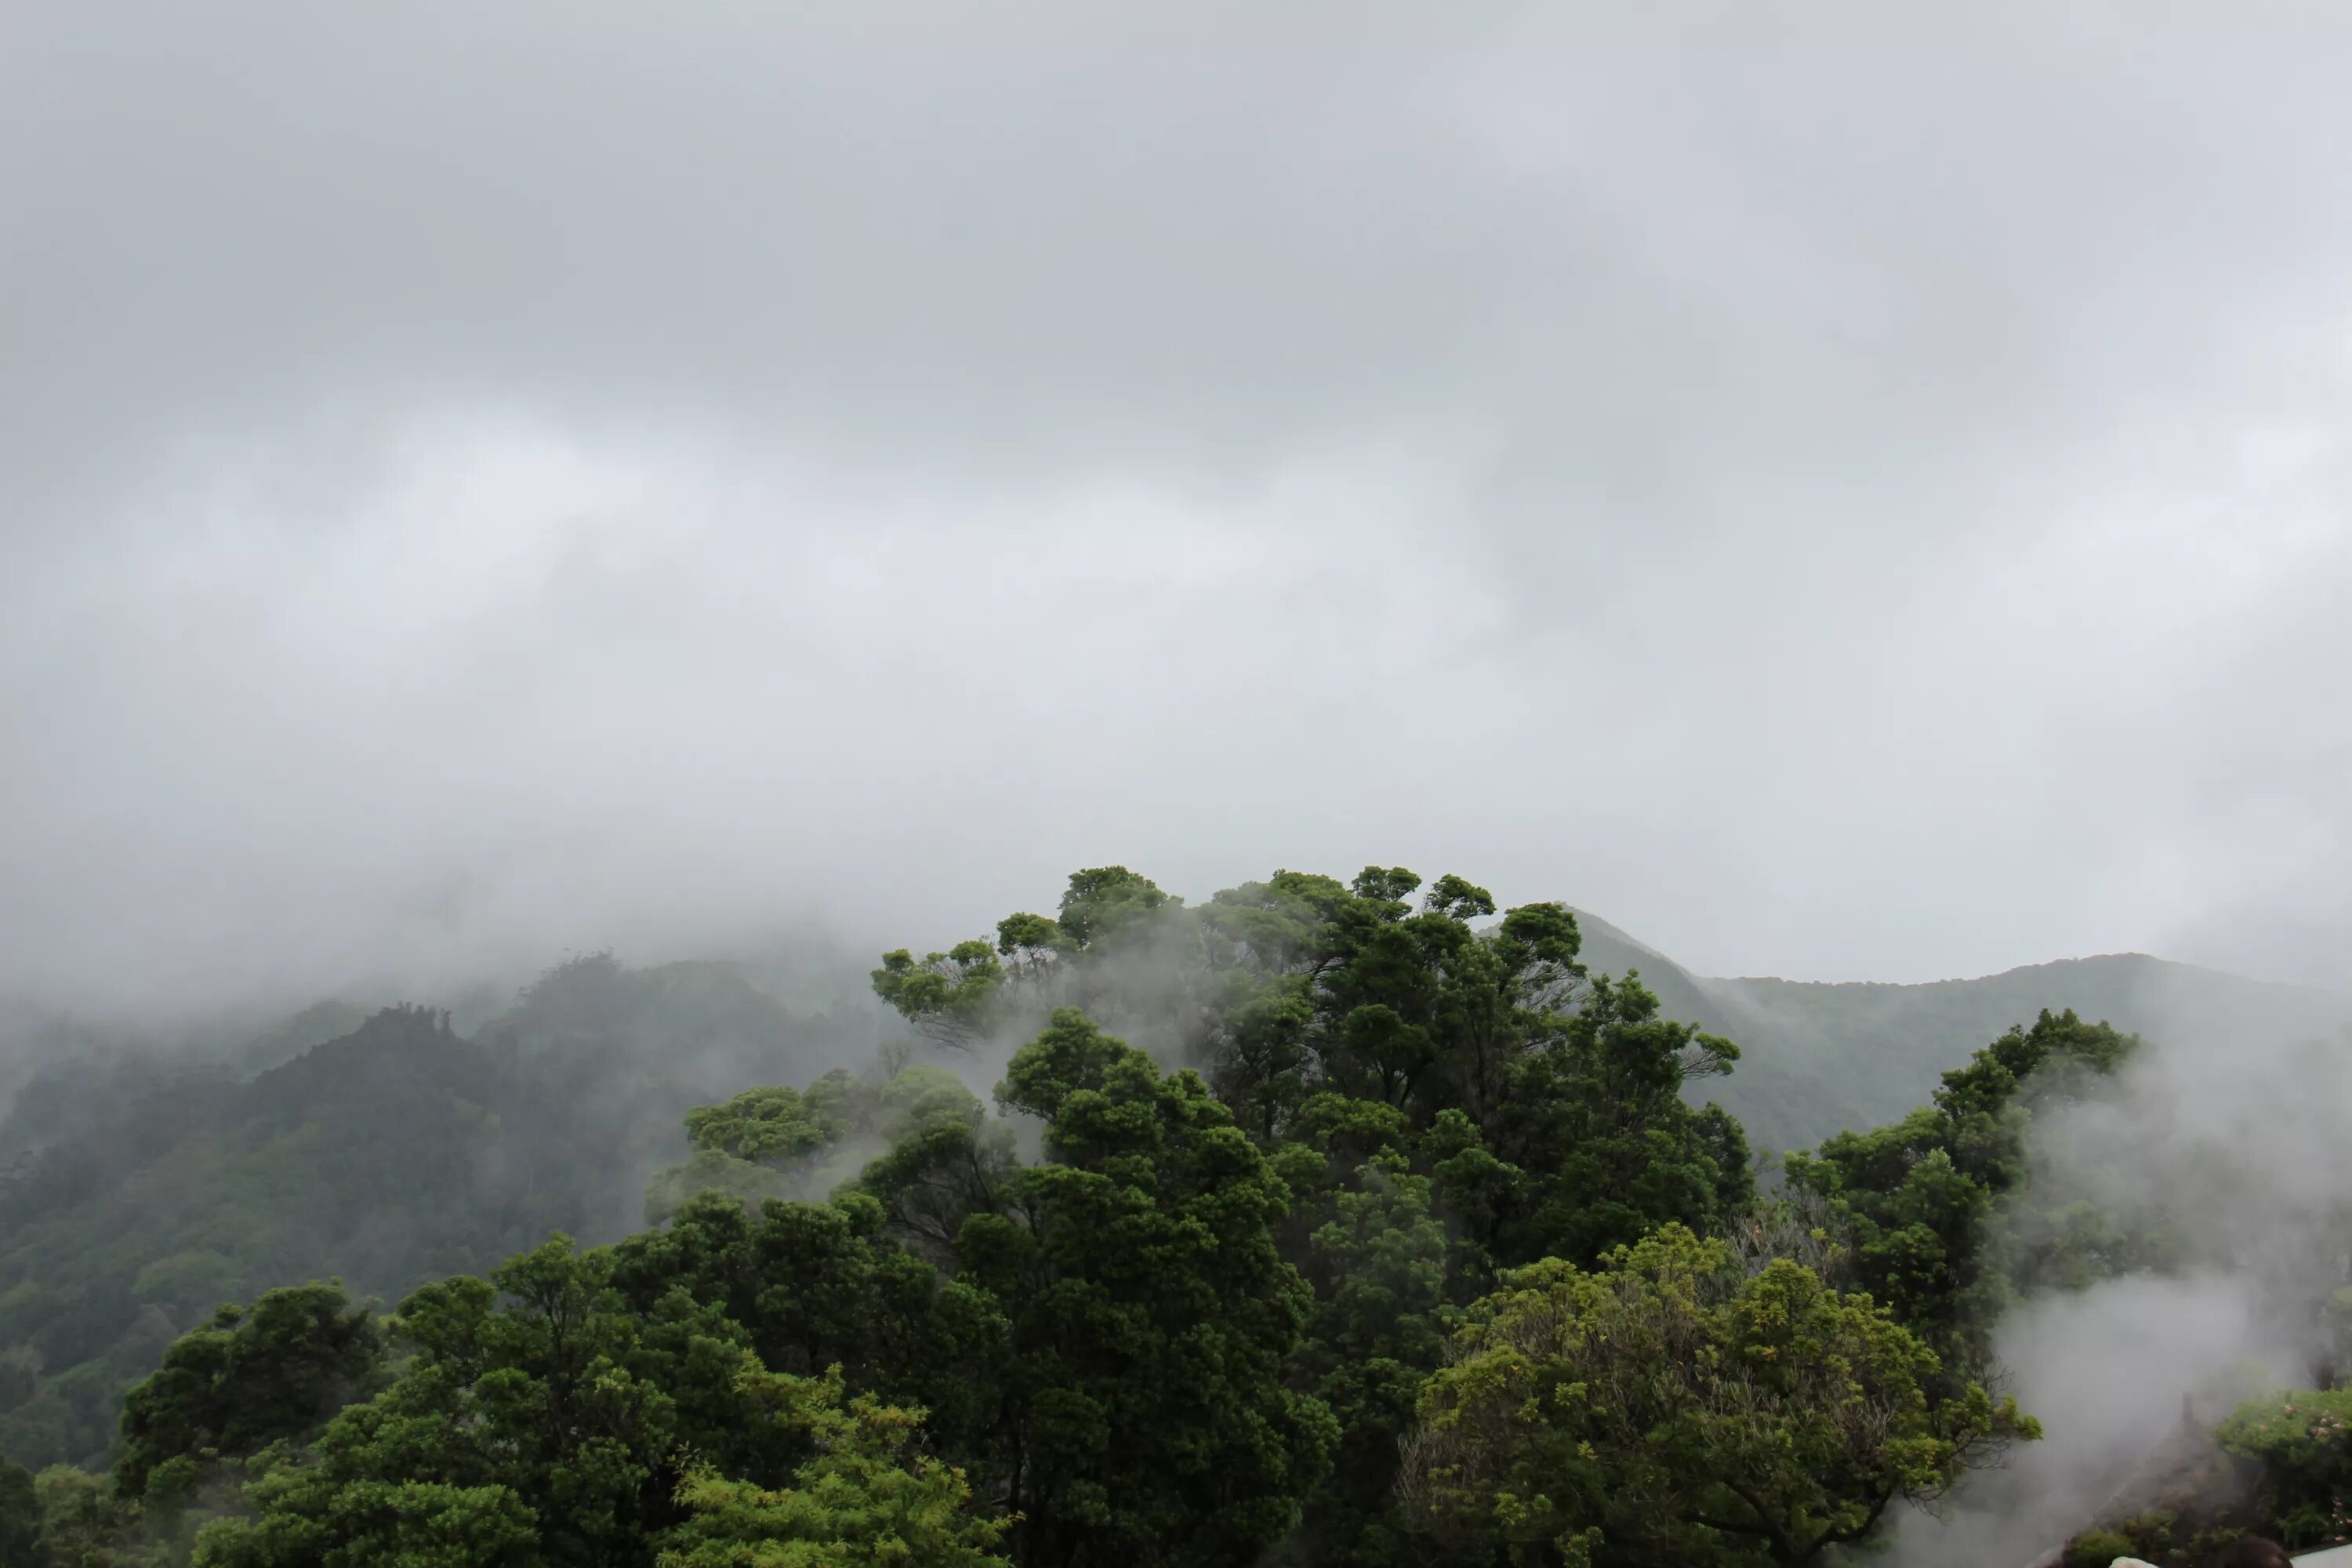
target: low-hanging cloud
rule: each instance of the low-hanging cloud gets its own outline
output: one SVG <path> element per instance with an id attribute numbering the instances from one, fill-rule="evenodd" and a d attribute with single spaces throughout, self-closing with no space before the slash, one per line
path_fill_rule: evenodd
<path id="1" fill-rule="evenodd" d="M 1 992 L 121 1007 L 509 965 L 607 942 L 648 960 L 815 917 L 882 945 L 985 925 L 1079 865 L 1125 860 L 1192 897 L 1276 868 L 1400 861 L 1599 909 L 1702 970 L 1917 978 L 2133 945 L 2328 981 L 2343 936 L 2347 545 L 2348 36 L 2330 5 L 2167 14 L 1999 5 L 1907 19 L 1835 5 L 1380 16 L 1333 7 L 1014 7 L 977 25 L 945 7 L 412 6 L 370 15 L 259 3 L 200 16 L 166 6 L 20 6 L 0 68 L 0 342 Z"/>
<path id="2" fill-rule="evenodd" d="M 2071 1205 L 2095 1205 L 2116 1235 L 2161 1236 L 2164 1244 L 2124 1276 L 2080 1291 L 2047 1290 L 2025 1300 L 1999 1327 L 1995 1351 L 2021 1402 L 2045 1423 L 2046 1440 L 2014 1450 L 2007 1468 L 1975 1479 L 1946 1518 L 1906 1520 L 1897 1552 L 1906 1568 L 1997 1563 L 2024 1564 L 2088 1525 L 2189 1413 L 2207 1426 L 2265 1386 L 2306 1387 L 2336 1355 L 2324 1300 L 2352 1278 L 2352 1152 L 2341 1133 L 2345 1109 L 2352 1104 L 2352 1028 L 2328 1037 L 2249 1012 L 2231 1018 L 2169 997 L 2171 1022 L 2122 1072 L 2113 1089 L 2037 1119 L 2029 1147 L 2029 1203 L 2019 1214 L 2062 1216 Z M 2014 1219 L 2002 1240 L 2030 1239 Z"/>

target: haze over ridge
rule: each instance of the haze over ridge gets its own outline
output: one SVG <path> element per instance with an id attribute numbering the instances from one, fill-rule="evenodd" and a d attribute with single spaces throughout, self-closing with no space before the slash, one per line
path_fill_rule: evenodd
<path id="1" fill-rule="evenodd" d="M 1021 8 L 980 36 L 936 6 L 760 17 L 727 8 L 403 7 L 397 22 L 296 7 L 22 6 L 0 72 L 0 184 L 18 241 L 0 249 L 0 991 L 146 1006 L 323 986 L 381 967 L 453 974 L 607 943 L 651 960 L 818 918 L 863 947 L 984 924 L 1079 865 L 1127 862 L 1193 896 L 1286 863 L 1342 872 L 1372 858 L 1612 910 L 1704 971 L 1909 979 L 2134 947 L 2284 978 L 2340 983 L 2346 905 L 2347 418 L 2352 37 L 2335 6 L 2171 11 L 1995 5 L 1901 17 L 1840 7 L 1367 17 L 1327 7 Z"/>

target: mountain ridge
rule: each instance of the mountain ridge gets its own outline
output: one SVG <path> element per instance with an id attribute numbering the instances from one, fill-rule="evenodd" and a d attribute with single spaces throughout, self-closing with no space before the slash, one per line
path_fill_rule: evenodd
<path id="1" fill-rule="evenodd" d="M 2352 1026 L 2352 996 L 2321 987 L 2252 977 L 2133 951 L 2055 959 L 1982 975 L 1914 982 L 1791 980 L 1769 975 L 1711 976 L 1698 973 L 1603 918 L 1578 909 L 1588 968 L 1614 975 L 1635 969 L 1668 1015 L 1725 1035 L 1743 1048 L 1735 1074 L 1695 1087 L 1738 1117 L 1759 1150 L 1809 1148 L 1838 1131 L 1891 1122 L 1928 1100 L 1942 1074 L 2012 1026 L 2030 1025 L 2040 1011 L 2069 1009 L 2166 1045 L 2191 1047 L 2244 1035 L 2326 1037 Z"/>

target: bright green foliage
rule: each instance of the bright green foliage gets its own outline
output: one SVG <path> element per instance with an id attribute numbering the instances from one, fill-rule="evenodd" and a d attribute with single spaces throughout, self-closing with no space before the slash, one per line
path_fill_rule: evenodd
<path id="1" fill-rule="evenodd" d="M 718 1106 L 691 1110 L 684 1120 L 694 1152 L 687 1163 L 658 1171 L 649 1184 L 646 1204 L 646 1224 L 659 1226 L 698 1193 L 716 1192 L 752 1205 L 775 1197 L 820 1197 L 856 1174 L 859 1165 L 877 1149 L 939 1116 L 971 1116 L 982 1108 L 952 1075 L 935 1066 L 920 1065 L 905 1068 L 879 1089 L 839 1068 L 826 1074 L 803 1091 L 778 1086 L 748 1090 Z"/>
<path id="2" fill-rule="evenodd" d="M 772 1490 L 706 1469 L 690 1474 L 678 1494 L 688 1517 L 665 1536 L 662 1568 L 1009 1568 L 995 1550 L 1011 1521 L 975 1513 L 963 1472 L 913 1452 L 921 1415 L 861 1397 L 844 1405 L 838 1370 L 819 1380 L 746 1373 L 747 1386 L 771 1409 L 772 1418 L 803 1435 L 817 1455 L 795 1470 L 791 1486 Z"/>
<path id="3" fill-rule="evenodd" d="M 280 1439 L 301 1439 L 345 1405 L 370 1394 L 383 1378 L 385 1350 L 382 1333 L 366 1308 L 353 1308 L 335 1284 L 316 1284 L 266 1292 L 248 1307 L 223 1306 L 206 1325 L 180 1338 L 166 1352 L 161 1367 L 127 1394 L 121 1424 L 121 1447 L 113 1470 L 117 1489 L 124 1497 L 139 1498 L 167 1462 L 245 1458 Z"/>
<path id="4" fill-rule="evenodd" d="M 1895 1499 L 1932 1497 L 1954 1481 L 1972 1449 L 2007 1437 L 2039 1436 L 2032 1421 L 1973 1386 L 1951 1400 L 1932 1397 L 1936 1356 L 1865 1296 L 1841 1296 L 1786 1258 L 1745 1276 L 1723 1246 L 1669 1226 L 1588 1271 L 1551 1259 L 1514 1273 L 1471 1313 L 1457 1362 L 1433 1376 L 1423 1404 L 1425 1425 L 1407 1458 L 1408 1493 L 1438 1530 L 1468 1547 L 1502 1546 L 1517 1562 L 1723 1564 L 1811 1563 L 1829 1545 L 1863 1539 Z"/>
<path id="5" fill-rule="evenodd" d="M 690 1110 L 684 1121 L 693 1147 L 716 1152 L 749 1163 L 785 1167 L 821 1149 L 839 1136 L 841 1129 L 824 1099 L 813 1090 L 807 1098 L 791 1088 L 772 1087 L 744 1091 L 722 1105 Z"/>
<path id="6" fill-rule="evenodd" d="M 2095 1214 L 2076 1215 L 2039 1250 L 2003 1268 L 1988 1248 L 1994 1215 L 2023 1186 L 2027 1135 L 2035 1110 L 2075 1096 L 2116 1070 L 2139 1045 L 2137 1037 L 2063 1014 L 2043 1012 L 2031 1029 L 2014 1028 L 1946 1077 L 1934 1102 L 1890 1127 L 1832 1138 L 1815 1155 L 1789 1155 L 1786 1167 L 1791 1184 L 1823 1200 L 1852 1241 L 1853 1265 L 1862 1284 L 1957 1365 L 1977 1363 L 1990 1326 L 2013 1292 L 2014 1276 L 2054 1273 L 2070 1233 L 2078 1246 L 2103 1222 Z"/>
<path id="7" fill-rule="evenodd" d="M 2242 1405 L 2216 1433 L 2216 1440 L 2226 1452 L 2261 1464 L 2262 1511 L 2278 1523 L 2290 1544 L 2301 1546 L 2336 1541 L 2352 1534 L 2352 1388 L 2326 1391 L 2292 1391 Z"/>
<path id="8" fill-rule="evenodd" d="M 986 1032 L 990 1005 L 1005 980 L 1005 971 L 997 955 L 985 942 L 967 941 L 944 952 L 932 952 L 918 962 L 908 949 L 885 953 L 881 967 L 872 973 L 875 994 L 940 1043 L 960 1047 L 970 1047 Z"/>
<path id="9" fill-rule="evenodd" d="M 196 1568 L 287 1568 L 313 1563 L 350 1564 L 350 1568 L 524 1568 L 540 1563 L 538 1520 L 509 1488 L 362 1477 L 306 1486 L 289 1474 L 257 1485 L 255 1495 L 264 1510 L 259 1522 L 223 1519 L 207 1524 L 197 1537 L 192 1560 Z"/>

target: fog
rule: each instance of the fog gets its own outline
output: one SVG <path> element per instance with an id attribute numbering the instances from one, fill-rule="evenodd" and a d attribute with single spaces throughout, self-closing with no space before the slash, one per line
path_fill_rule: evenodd
<path id="1" fill-rule="evenodd" d="M 2203 1426 L 2217 1425 L 2241 1400 L 2269 1389 L 2313 1387 L 2318 1369 L 2341 1360 L 2323 1303 L 2352 1277 L 2352 1150 L 2341 1133 L 2345 1108 L 2352 1103 L 2352 1032 L 2332 1040 L 2216 1018 L 2184 1002 L 2168 1028 L 2106 1092 L 2037 1118 L 2028 1154 L 2032 1212 L 2061 1215 L 2071 1203 L 2095 1206 L 2118 1234 L 2168 1232 L 2173 1257 L 2085 1289 L 2032 1294 L 2000 1323 L 1994 1351 L 2021 1402 L 2044 1422 L 2045 1440 L 2014 1449 L 2005 1468 L 1972 1478 L 1940 1518 L 1913 1512 L 1902 1521 L 1895 1556 L 1908 1568 L 2030 1563 L 2087 1525 L 2189 1413 Z M 2167 1500 L 2141 1496 L 2132 1513 Z"/>
<path id="2" fill-rule="evenodd" d="M 81 5 L 12 6 L 0 86 L 0 994 L 125 1015 L 311 995 L 364 976 L 451 984 L 611 943 L 635 963 L 824 932 L 854 952 L 979 930 L 1081 865 L 1124 861 L 1192 898 L 1276 868 L 1402 863 L 1600 910 L 1702 973 L 1917 980 L 2120 948 L 2333 984 L 2352 923 L 2347 416 L 2352 402 L 2352 26 L 2337 5 L 1503 8 L 931 6 Z"/>

